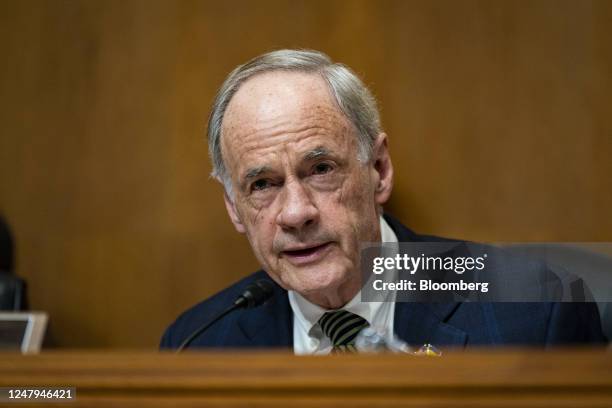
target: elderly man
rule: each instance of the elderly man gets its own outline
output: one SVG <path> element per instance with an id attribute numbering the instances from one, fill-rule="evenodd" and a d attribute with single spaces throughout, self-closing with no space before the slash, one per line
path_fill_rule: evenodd
<path id="1" fill-rule="evenodd" d="M 461 346 L 477 344 L 557 344 L 603 340 L 596 310 L 590 303 L 579 307 L 550 303 L 491 304 L 467 303 L 400 303 L 390 293 L 385 302 L 361 302 L 360 244 L 364 242 L 415 242 L 438 239 L 416 235 L 397 221 L 382 212 L 382 205 L 389 199 L 393 184 L 393 168 L 388 148 L 388 138 L 381 128 L 376 103 L 370 92 L 348 67 L 333 62 L 324 54 L 314 51 L 281 50 L 262 55 L 235 69 L 224 82 L 215 100 L 208 126 L 209 150 L 213 163 L 213 175 L 225 188 L 224 200 L 230 218 L 237 231 L 246 235 L 262 269 L 184 313 L 166 330 L 160 346 L 174 349 L 200 326 L 231 304 L 250 283 L 267 276 L 272 279 L 274 296 L 266 305 L 231 314 L 194 339 L 190 347 L 291 347 L 298 354 L 324 354 L 339 348 L 351 348 L 359 330 L 370 325 L 410 343 Z"/>

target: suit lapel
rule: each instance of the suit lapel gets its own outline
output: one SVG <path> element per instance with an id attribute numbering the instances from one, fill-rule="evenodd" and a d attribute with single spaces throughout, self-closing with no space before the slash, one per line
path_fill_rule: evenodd
<path id="1" fill-rule="evenodd" d="M 419 303 L 397 302 L 395 306 L 394 329 L 397 336 L 410 345 L 418 347 L 429 342 L 435 346 L 465 346 L 468 336 L 464 331 L 453 326 L 445 322 L 461 304 L 457 302 L 441 303 Z"/>
<path id="2" fill-rule="evenodd" d="M 421 303 L 397 302 L 395 306 L 394 331 L 399 338 L 414 346 L 420 346 L 428 342 L 435 346 L 442 345 L 463 346 L 467 343 L 468 337 L 464 331 L 446 323 L 453 313 L 462 305 L 458 302 L 432 303 Z M 399 242 L 421 242 L 428 241 L 430 237 L 419 236 L 404 226 L 396 219 L 388 214 L 384 214 L 385 218 L 395 233 Z"/>
<path id="3" fill-rule="evenodd" d="M 238 325 L 245 338 L 246 345 L 253 347 L 264 346 L 271 347 L 293 347 L 293 317 L 286 291 L 275 284 L 275 295 L 269 302 L 262 306 L 257 308 L 245 311 L 238 319 Z"/>

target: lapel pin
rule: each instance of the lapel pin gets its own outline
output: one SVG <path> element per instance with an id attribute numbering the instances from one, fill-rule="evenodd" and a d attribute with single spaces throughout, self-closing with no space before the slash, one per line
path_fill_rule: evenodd
<path id="1" fill-rule="evenodd" d="M 417 350 L 414 354 L 418 356 L 437 357 L 441 357 L 442 353 L 439 349 L 431 344 L 427 343 L 426 343 Z"/>

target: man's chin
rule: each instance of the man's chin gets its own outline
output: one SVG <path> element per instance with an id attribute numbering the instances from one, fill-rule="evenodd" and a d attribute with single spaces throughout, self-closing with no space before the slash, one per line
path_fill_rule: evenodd
<path id="1" fill-rule="evenodd" d="M 332 284 L 327 285 L 307 284 L 298 284 L 293 286 L 292 290 L 306 297 L 310 297 L 314 295 L 328 293 L 332 293 L 336 292 L 338 288 L 337 284 L 332 285 Z"/>
<path id="2" fill-rule="evenodd" d="M 319 295 L 327 297 L 332 296 L 336 296 L 340 293 L 354 292 L 354 287 L 359 285 L 357 281 L 353 285 L 350 279 L 354 278 L 359 280 L 360 276 L 355 276 L 351 273 L 352 265 L 343 259 L 339 260 L 335 259 L 327 259 L 326 262 L 318 262 L 314 264 L 299 266 L 292 265 L 287 262 L 280 263 L 281 268 L 276 274 L 275 280 L 285 289 L 293 291 L 309 298 Z"/>
<path id="3" fill-rule="evenodd" d="M 299 293 L 304 296 L 308 296 L 308 297 L 319 294 L 333 294 L 338 293 L 342 286 L 346 285 L 348 278 L 346 275 L 332 276 L 325 272 L 320 276 L 312 275 L 307 277 L 310 279 L 304 279 L 307 273 L 302 272 L 299 277 L 295 277 L 292 279 L 288 279 L 287 283 L 288 289 Z"/>

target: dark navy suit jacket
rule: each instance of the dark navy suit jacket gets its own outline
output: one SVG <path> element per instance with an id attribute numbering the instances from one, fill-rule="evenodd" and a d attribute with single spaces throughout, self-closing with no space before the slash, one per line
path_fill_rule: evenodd
<path id="1" fill-rule="evenodd" d="M 437 346 L 507 345 L 550 346 L 583 343 L 605 343 L 606 339 L 602 333 L 597 306 L 593 303 L 467 303 L 458 302 L 438 303 L 399 303 L 395 304 L 394 330 L 397 336 L 411 345 L 433 344 Z M 274 283 L 274 297 L 261 307 L 236 311 L 215 324 L 191 343 L 191 348 L 205 347 L 226 348 L 293 348 L 293 315 L 288 299 L 288 292 Z M 232 304 L 248 285 L 268 275 L 263 271 L 258 271 L 183 313 L 165 332 L 161 341 L 161 348 L 176 348 L 195 330 Z M 386 214 L 385 218 L 401 242 L 433 242 L 444 240 L 437 237 L 417 235 Z"/>

